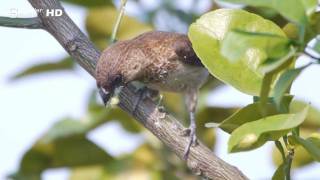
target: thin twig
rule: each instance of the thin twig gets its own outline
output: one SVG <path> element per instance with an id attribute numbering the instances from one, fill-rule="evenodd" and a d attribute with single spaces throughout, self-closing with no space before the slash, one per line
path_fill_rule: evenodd
<path id="1" fill-rule="evenodd" d="M 0 26 L 10 27 L 19 28 L 36 29 L 41 29 L 43 27 L 39 18 L 38 17 L 30 18 L 16 18 L 4 17 L 0 17 Z"/>
<path id="2" fill-rule="evenodd" d="M 127 0 L 121 0 L 120 8 L 119 13 L 114 26 L 112 34 L 110 40 L 111 43 L 114 43 L 116 40 L 116 35 L 118 31 L 119 27 L 121 23 L 121 21 L 125 11 L 125 6 L 127 2 Z"/>

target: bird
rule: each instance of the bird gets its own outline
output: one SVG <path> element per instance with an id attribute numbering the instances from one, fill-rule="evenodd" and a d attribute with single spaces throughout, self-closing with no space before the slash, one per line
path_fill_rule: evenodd
<path id="1" fill-rule="evenodd" d="M 173 32 L 155 31 L 150 31 L 139 35 L 132 39 L 128 40 L 118 41 L 107 48 L 103 51 L 97 63 L 96 70 L 96 75 L 97 87 L 105 105 L 119 88 L 127 85 L 133 82 L 139 82 L 144 84 L 147 88 L 157 92 L 162 91 L 179 93 L 184 95 L 185 102 L 189 115 L 190 122 L 189 127 L 185 129 L 185 135 L 189 136 L 189 140 L 184 152 L 183 158 L 187 160 L 191 146 L 197 144 L 195 115 L 199 89 L 206 81 L 209 74 L 207 69 L 203 65 L 193 49 L 192 44 L 187 35 Z"/>

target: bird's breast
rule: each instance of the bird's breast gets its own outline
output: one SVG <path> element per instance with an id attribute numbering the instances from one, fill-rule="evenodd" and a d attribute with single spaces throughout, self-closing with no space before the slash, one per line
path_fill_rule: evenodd
<path id="1" fill-rule="evenodd" d="M 152 75 L 154 79 L 145 83 L 149 88 L 161 91 L 178 92 L 184 92 L 192 88 L 197 88 L 197 89 L 201 87 L 207 79 L 208 75 L 208 71 L 205 68 L 186 64 L 176 61 L 177 63 L 166 66 L 164 64 L 163 68 L 158 68 L 158 72 L 157 73 Z"/>

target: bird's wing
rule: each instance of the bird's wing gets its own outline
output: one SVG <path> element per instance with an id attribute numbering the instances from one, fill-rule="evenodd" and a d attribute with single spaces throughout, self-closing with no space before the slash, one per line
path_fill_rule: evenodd
<path id="1" fill-rule="evenodd" d="M 178 57 L 178 61 L 179 60 L 186 64 L 202 67 L 204 67 L 200 60 L 197 56 L 192 47 L 192 45 L 190 41 L 187 36 L 184 35 L 177 38 L 177 40 L 173 42 L 173 48 L 175 52 L 175 53 Z"/>

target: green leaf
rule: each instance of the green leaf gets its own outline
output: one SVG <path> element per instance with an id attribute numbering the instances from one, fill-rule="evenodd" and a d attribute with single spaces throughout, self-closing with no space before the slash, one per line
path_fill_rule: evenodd
<path id="1" fill-rule="evenodd" d="M 66 118 L 55 123 L 45 134 L 40 140 L 41 141 L 45 143 L 49 143 L 56 140 L 56 139 L 65 138 L 73 136 L 83 135 L 91 129 L 89 126 L 90 126 L 90 123 L 86 123 L 83 121 L 75 120 L 67 118 Z"/>
<path id="2" fill-rule="evenodd" d="M 292 129 L 300 125 L 304 120 L 307 115 L 308 109 L 308 105 L 300 112 L 296 114 L 282 114 L 270 116 L 251 122 L 246 123 L 241 126 L 232 132 L 231 136 L 228 143 L 228 148 L 229 152 L 236 152 L 250 150 L 259 147 L 269 140 L 278 140 L 282 136 L 288 133 Z"/>
<path id="3" fill-rule="evenodd" d="M 118 13 L 118 12 L 115 8 L 107 7 L 102 7 L 104 8 L 98 7 L 100 8 L 93 8 L 89 9 L 88 14 L 86 20 L 86 28 L 88 32 L 90 38 L 101 50 L 107 47 L 109 39 L 112 33 L 113 29 Z M 117 40 L 126 40 L 135 37 L 140 34 L 152 30 L 151 26 L 143 23 L 134 18 L 125 15 L 122 19 L 120 26 L 117 33 Z"/>
<path id="4" fill-rule="evenodd" d="M 260 112 L 260 103 L 258 102 L 256 103 L 250 104 L 243 108 L 239 110 L 232 115 L 221 123 L 220 123 L 219 127 L 223 130 L 229 133 L 231 133 L 236 129 L 242 125 L 246 123 L 254 121 L 262 118 L 262 116 Z M 276 108 L 270 103 L 268 103 L 266 107 L 266 108 L 268 115 L 273 115 L 277 113 Z"/>
<path id="5" fill-rule="evenodd" d="M 90 110 L 87 116 L 80 120 L 64 119 L 54 124 L 32 147 L 29 151 L 25 153 L 21 162 L 21 166 L 19 172 L 12 177 L 16 178 L 25 177 L 38 177 L 42 171 L 48 168 L 62 167 L 66 166 L 70 167 L 84 165 L 88 165 L 106 163 L 108 160 L 113 160 L 106 152 L 85 138 L 86 134 L 91 130 L 104 123 L 111 120 L 117 119 L 124 124 L 126 123 L 125 127 L 128 126 L 133 131 L 138 131 L 136 125 L 129 122 L 134 122 L 133 120 L 129 121 L 130 119 L 126 113 L 119 111 L 119 108 L 106 110 L 103 106 L 100 108 L 88 109 Z M 94 104 L 92 101 L 90 105 Z"/>
<path id="6" fill-rule="evenodd" d="M 257 33 L 245 31 L 237 30 L 229 31 L 226 36 L 222 42 L 221 49 L 221 54 L 232 62 L 239 60 L 245 56 L 253 50 L 259 51 L 264 57 L 271 59 L 276 59 L 281 57 L 288 53 L 289 49 L 289 45 L 290 41 L 285 37 L 273 34 L 263 33 Z"/>
<path id="7" fill-rule="evenodd" d="M 196 114 L 196 116 L 197 122 L 196 120 L 198 138 L 202 141 L 209 147 L 213 147 L 215 143 L 215 133 L 213 129 L 208 129 L 202 125 L 205 124 L 211 124 L 207 122 L 212 122 L 212 121 L 216 122 L 220 122 L 222 121 L 236 111 L 236 108 L 228 108 L 214 107 L 210 107 L 206 106 L 201 108 L 200 108 Z"/>
<path id="8" fill-rule="evenodd" d="M 199 110 L 196 115 L 197 119 L 197 125 L 198 123 L 200 127 L 202 125 L 200 124 L 209 123 L 207 122 L 221 123 L 225 121 L 228 117 L 238 111 L 239 111 L 239 108 L 237 107 L 230 108 L 218 107 L 214 107 L 206 106 Z"/>
<path id="9" fill-rule="evenodd" d="M 272 180 L 285 180 L 285 174 L 286 176 L 285 171 L 285 165 L 283 162 L 277 169 L 272 177 Z"/>
<path id="10" fill-rule="evenodd" d="M 270 73 L 277 70 L 282 70 L 286 68 L 291 65 L 292 67 L 293 63 L 290 64 L 288 64 L 294 60 L 293 58 L 296 53 L 296 49 L 295 48 L 291 48 L 289 52 L 284 56 L 278 59 L 268 59 L 259 66 L 259 70 L 264 73 Z"/>
<path id="11" fill-rule="evenodd" d="M 138 133 L 145 129 L 142 126 L 128 114 L 121 109 L 119 108 L 114 108 L 108 115 L 106 118 L 109 119 L 116 120 L 121 124 L 124 129 L 132 133 Z"/>
<path id="12" fill-rule="evenodd" d="M 112 0 L 59 0 L 61 1 L 77 5 L 88 7 L 96 7 L 107 6 L 111 6 L 113 5 Z"/>
<path id="13" fill-rule="evenodd" d="M 11 80 L 16 80 L 25 77 L 42 73 L 59 71 L 64 70 L 71 70 L 75 67 L 75 63 L 73 61 L 70 57 L 67 57 L 57 62 L 51 63 L 47 63 L 37 64 L 31 67 L 29 67 L 22 71 L 12 77 L 11 76 Z"/>
<path id="14" fill-rule="evenodd" d="M 80 167 L 73 169 L 70 178 L 71 180 L 104 179 L 122 179 L 126 177 L 129 177 L 133 179 L 170 179 L 174 180 L 178 179 L 175 174 L 176 170 L 177 163 L 175 157 L 169 161 L 164 157 L 174 156 L 172 153 L 165 149 L 156 149 L 149 144 L 143 144 L 134 151 L 134 152 L 125 156 L 121 156 L 115 161 L 107 162 L 102 166 Z"/>
<path id="15" fill-rule="evenodd" d="M 314 50 L 318 53 L 320 53 L 320 40 L 318 39 L 317 39 L 314 46 L 313 50 Z"/>
<path id="16" fill-rule="evenodd" d="M 298 40 L 299 38 L 299 26 L 297 24 L 290 22 L 286 24 L 285 24 L 283 28 L 282 28 L 285 33 L 286 33 L 287 37 L 293 40 Z"/>
<path id="17" fill-rule="evenodd" d="M 318 136 L 312 137 L 310 137 L 306 139 L 304 139 L 300 137 L 295 135 L 289 137 L 292 137 L 295 143 L 300 145 L 305 148 L 304 149 L 308 151 L 308 152 L 313 158 L 315 160 L 319 162 L 320 162 L 320 137 L 319 133 Z"/>
<path id="18" fill-rule="evenodd" d="M 317 8 L 318 2 L 317 0 L 301 0 L 302 4 L 303 3 L 306 15 L 310 17 L 311 15 L 312 17 L 313 13 L 315 13 Z"/>
<path id="19" fill-rule="evenodd" d="M 315 40 L 314 44 L 309 47 L 306 47 L 311 49 L 318 54 L 316 55 L 319 56 L 320 54 L 320 38 L 318 37 L 316 37 Z"/>
<path id="20" fill-rule="evenodd" d="M 278 108 L 280 108 L 281 102 L 284 95 L 289 89 L 291 86 L 294 80 L 298 77 L 302 70 L 309 66 L 307 65 L 296 69 L 290 69 L 286 71 L 282 74 L 281 75 L 275 86 L 273 90 L 274 94 L 273 93 L 274 100 Z"/>
<path id="21" fill-rule="evenodd" d="M 32 177 L 38 175 L 44 170 L 50 168 L 69 166 L 74 166 L 100 164 L 112 159 L 105 151 L 90 141 L 86 139 L 86 133 L 110 119 L 105 118 L 109 112 L 105 110 L 93 113 L 90 113 L 84 118 L 80 120 L 66 119 L 59 121 L 52 126 L 42 137 L 38 139 L 36 143 L 25 153 L 21 162 L 19 172 L 14 176 L 21 177 Z"/>
<path id="22" fill-rule="evenodd" d="M 266 73 L 263 79 L 261 89 L 259 98 L 260 106 L 260 112 L 261 112 L 263 116 L 265 116 L 267 115 L 266 108 L 265 108 L 268 102 L 270 92 L 273 79 L 274 72 L 270 73 Z"/>
<path id="23" fill-rule="evenodd" d="M 19 170 L 16 176 L 29 177 L 37 176 L 45 170 L 45 169 L 69 166 L 70 167 L 88 165 L 99 164 L 107 162 L 114 159 L 106 153 L 106 152 L 83 136 L 74 136 L 67 138 L 60 138 L 48 143 L 39 141 L 29 150 L 25 153 L 20 164 Z"/>
<path id="24" fill-rule="evenodd" d="M 310 9 L 309 8 L 304 6 L 310 3 L 304 3 L 305 0 L 222 0 L 228 2 L 244 4 L 252 6 L 261 7 L 268 7 L 273 9 L 277 11 L 283 16 L 292 21 L 303 25 L 307 23 L 306 9 Z"/>
<path id="25" fill-rule="evenodd" d="M 226 38 L 227 33 L 235 29 L 257 33 L 265 33 L 273 35 L 285 37 L 285 35 L 281 28 L 272 22 L 252 13 L 237 9 L 220 9 L 205 14 L 202 16 L 194 23 L 190 26 L 188 35 L 193 45 L 195 51 L 211 74 L 217 78 L 243 92 L 252 95 L 259 95 L 260 89 L 264 73 L 259 70 L 258 66 L 266 59 L 266 55 L 257 49 L 253 49 L 243 57 L 231 64 L 221 53 L 220 44 Z"/>
<path id="26" fill-rule="evenodd" d="M 320 111 L 316 108 L 314 106 L 310 106 L 309 109 L 308 114 L 305 121 L 303 122 L 302 127 L 306 129 L 308 129 L 314 131 L 319 129 L 320 127 Z M 298 111 L 309 104 L 301 101 L 294 100 L 290 105 L 290 113 L 293 113 L 300 112 Z"/>
<path id="27" fill-rule="evenodd" d="M 95 180 L 102 179 L 103 172 L 105 168 L 102 166 L 86 166 L 82 167 L 77 167 L 72 169 L 70 173 L 69 180 L 86 180 L 90 179 Z"/>

